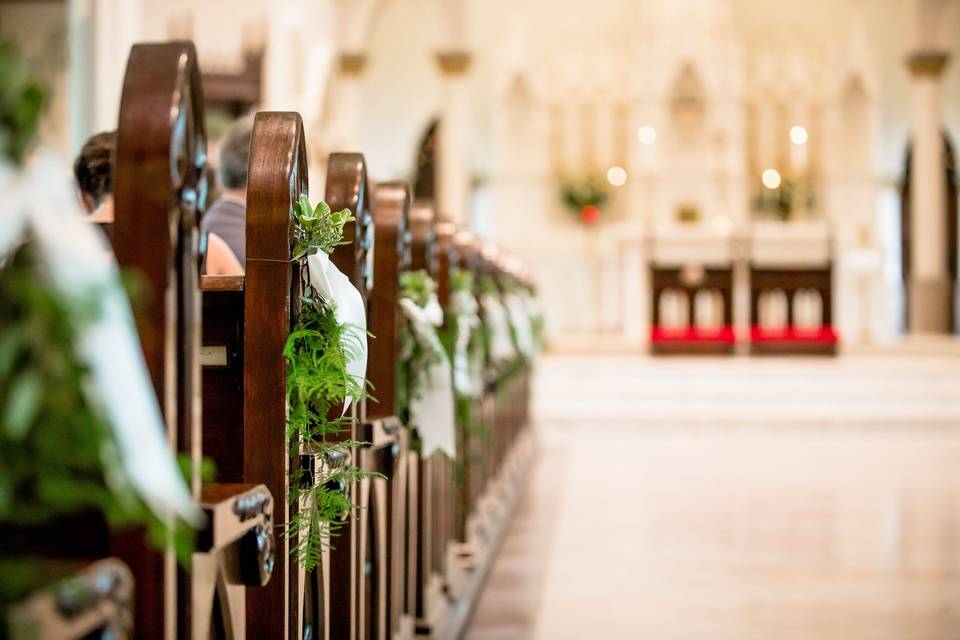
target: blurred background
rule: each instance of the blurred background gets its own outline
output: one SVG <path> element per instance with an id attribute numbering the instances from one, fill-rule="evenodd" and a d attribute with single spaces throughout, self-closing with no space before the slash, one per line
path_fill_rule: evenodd
<path id="1" fill-rule="evenodd" d="M 912 128 L 942 129 L 944 153 L 953 161 L 960 118 L 960 64 L 950 64 L 960 45 L 956 3 L 945 0 L 770 0 L 606 0 L 589 4 L 572 0 L 330 0 L 316 1 L 140 0 L 8 1 L 0 2 L 0 31 L 13 38 L 57 91 L 45 123 L 45 136 L 71 158 L 93 132 L 115 128 L 126 53 L 135 41 L 180 38 L 196 41 L 204 74 L 211 137 L 216 139 L 230 119 L 253 108 L 297 110 L 304 116 L 316 185 L 330 150 L 355 149 L 365 152 L 373 179 L 413 178 L 424 142 L 439 122 L 442 147 L 439 192 L 448 215 L 468 221 L 478 234 L 495 239 L 539 267 L 541 293 L 557 344 L 606 335 L 617 345 L 642 346 L 649 333 L 651 303 L 644 266 L 656 250 L 652 240 L 683 221 L 689 236 L 747 236 L 749 222 L 773 219 L 827 225 L 837 293 L 833 320 L 848 342 L 891 339 L 905 331 L 901 214 Z M 942 54 L 948 61 L 933 77 L 910 68 L 911 54 Z M 598 215 L 581 211 L 591 196 L 564 197 L 591 187 L 604 202 Z M 947 233 L 934 224 L 928 235 Z"/>
<path id="2" fill-rule="evenodd" d="M 960 402 L 957 163 L 960 128 L 960 3 L 956 0 L 195 0 L 2 0 L 0 35 L 11 38 L 53 92 L 40 136 L 70 159 L 92 133 L 115 128 L 125 62 L 132 42 L 190 38 L 199 48 L 214 166 L 217 140 L 232 120 L 254 109 L 299 110 L 306 126 L 312 185 L 323 185 L 324 161 L 331 151 L 363 151 L 372 180 L 415 180 L 418 194 L 436 196 L 440 213 L 527 260 L 536 275 L 552 347 L 538 374 L 536 404 L 543 456 L 473 623 L 474 638 L 960 638 Z"/>

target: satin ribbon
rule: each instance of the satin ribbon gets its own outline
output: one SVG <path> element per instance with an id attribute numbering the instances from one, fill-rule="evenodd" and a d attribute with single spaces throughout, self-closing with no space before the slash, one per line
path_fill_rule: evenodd
<path id="1" fill-rule="evenodd" d="M 482 370 L 482 357 L 476 357 L 481 354 L 471 353 L 470 342 L 473 332 L 479 328 L 481 324 L 478 313 L 479 307 L 473 294 L 468 291 L 458 291 L 452 293 L 450 297 L 450 311 L 456 318 L 457 334 L 454 341 L 453 374 L 454 388 L 458 394 L 470 397 L 478 397 L 482 392 L 483 387 Z"/>
<path id="2" fill-rule="evenodd" d="M 399 300 L 400 308 L 410 323 L 416 340 L 426 349 L 432 350 L 436 356 L 426 370 L 419 373 L 421 380 L 418 391 L 410 400 L 411 420 L 418 429 L 423 445 L 423 456 L 428 457 L 436 450 L 442 451 L 452 458 L 456 455 L 455 413 L 450 361 L 437 335 L 437 328 L 443 323 L 443 313 L 436 296 L 432 295 L 425 307 L 418 306 L 412 299 L 404 297 Z"/>
<path id="3" fill-rule="evenodd" d="M 536 347 L 533 336 L 531 321 L 526 304 L 520 294 L 512 293 L 506 297 L 506 306 L 515 335 L 518 350 L 527 361 L 532 361 L 536 355 Z"/>
<path id="4" fill-rule="evenodd" d="M 506 311 L 498 296 L 494 294 L 488 293 L 482 296 L 481 301 L 483 306 L 484 316 L 490 335 L 491 359 L 497 364 L 503 364 L 514 359 L 516 352 L 510 334 L 510 330 Z"/>
<path id="5" fill-rule="evenodd" d="M 196 526 L 202 524 L 204 517 L 188 490 L 166 439 L 166 430 L 155 393 L 150 382 L 127 298 L 119 283 L 119 274 L 111 254 L 97 230 L 84 219 L 78 208 L 70 177 L 57 155 L 47 149 L 38 152 L 25 170 L 16 174 L 8 165 L 0 166 L 0 263 L 27 234 L 37 247 L 36 256 L 54 288 L 66 301 L 98 298 L 101 312 L 95 321 L 77 327 L 76 344 L 77 354 L 90 370 L 89 398 L 100 407 L 113 433 L 121 458 L 120 462 L 132 487 L 154 514 L 165 520 L 174 515 Z"/>
<path id="6" fill-rule="evenodd" d="M 351 342 L 357 341 L 361 345 L 360 354 L 346 361 L 346 375 L 354 379 L 363 387 L 365 383 L 368 347 L 366 325 L 366 314 L 361 294 L 345 274 L 340 271 L 325 252 L 320 251 L 307 257 L 308 270 L 311 285 L 322 299 L 331 305 L 338 323 L 345 326 L 352 335 Z M 347 396 L 344 402 L 342 416 L 357 399 Z"/>

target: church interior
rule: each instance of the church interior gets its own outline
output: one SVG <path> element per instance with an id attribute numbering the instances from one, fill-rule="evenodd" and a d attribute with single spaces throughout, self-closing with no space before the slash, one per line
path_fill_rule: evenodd
<path id="1" fill-rule="evenodd" d="M 960 630 L 960 0 L 0 0 L 0 639 L 577 640 L 582 638 L 954 640 Z"/>

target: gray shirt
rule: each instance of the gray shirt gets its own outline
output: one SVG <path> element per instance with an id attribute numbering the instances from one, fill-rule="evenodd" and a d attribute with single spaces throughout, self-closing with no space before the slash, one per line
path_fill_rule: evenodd
<path id="1" fill-rule="evenodd" d="M 245 269 L 246 248 L 245 244 L 246 216 L 246 207 L 244 202 L 228 195 L 223 195 L 210 205 L 202 217 L 201 226 L 201 233 L 213 233 L 220 237 L 230 248 L 241 264 Z"/>

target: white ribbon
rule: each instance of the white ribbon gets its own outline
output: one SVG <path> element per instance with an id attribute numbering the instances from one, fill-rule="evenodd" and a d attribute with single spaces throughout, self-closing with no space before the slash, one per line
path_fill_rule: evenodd
<path id="1" fill-rule="evenodd" d="M 534 341 L 530 317 L 523 297 L 515 292 L 507 295 L 506 305 L 515 334 L 518 349 L 527 361 L 532 361 L 536 354 L 536 346 Z"/>
<path id="2" fill-rule="evenodd" d="M 113 432 L 125 472 L 134 489 L 156 515 L 165 519 L 175 515 L 196 526 L 203 522 L 203 515 L 190 495 L 170 449 L 157 399 L 149 379 L 126 296 L 120 286 L 116 266 L 100 235 L 79 212 L 70 177 L 52 151 L 40 151 L 24 172 L 16 173 L 8 166 L 0 167 L 0 264 L 28 231 L 37 248 L 35 253 L 52 284 L 67 301 L 97 296 L 101 312 L 94 322 L 78 327 L 76 348 L 79 356 L 90 368 L 92 400 L 99 403 Z"/>
<path id="3" fill-rule="evenodd" d="M 410 398 L 410 408 L 411 420 L 418 428 L 423 445 L 422 455 L 427 458 L 436 450 L 442 451 L 452 458 L 456 455 L 455 411 L 450 362 L 435 329 L 443 323 L 443 312 L 435 295 L 432 295 L 425 307 L 421 307 L 409 298 L 404 297 L 399 300 L 400 307 L 412 326 L 415 338 L 424 348 L 434 350 L 436 357 L 426 371 L 418 372 L 422 382 L 414 396 Z"/>
<path id="4" fill-rule="evenodd" d="M 454 344 L 453 371 L 454 388 L 459 394 L 471 397 L 478 397 L 481 393 L 483 388 L 482 373 L 482 358 L 478 358 L 476 354 L 471 352 L 470 345 L 471 334 L 480 326 L 477 301 L 471 292 L 465 290 L 452 293 L 450 299 L 450 310 L 457 320 L 457 333 Z"/>
<path id="5" fill-rule="evenodd" d="M 506 311 L 498 296 L 491 293 L 483 294 L 482 301 L 485 320 L 490 333 L 491 349 L 491 358 L 495 363 L 500 364 L 511 361 L 515 356 L 515 349 L 510 334 L 510 330 Z"/>
<path id="6" fill-rule="evenodd" d="M 361 294 L 345 275 L 340 271 L 325 252 L 321 251 L 308 256 L 307 261 L 311 285 L 324 300 L 332 304 L 335 317 L 340 324 L 346 326 L 361 347 L 361 353 L 356 357 L 348 359 L 346 366 L 346 374 L 357 381 L 363 387 L 365 380 L 368 348 L 366 328 L 366 315 Z M 342 416 L 357 398 L 347 396 L 345 400 Z"/>

